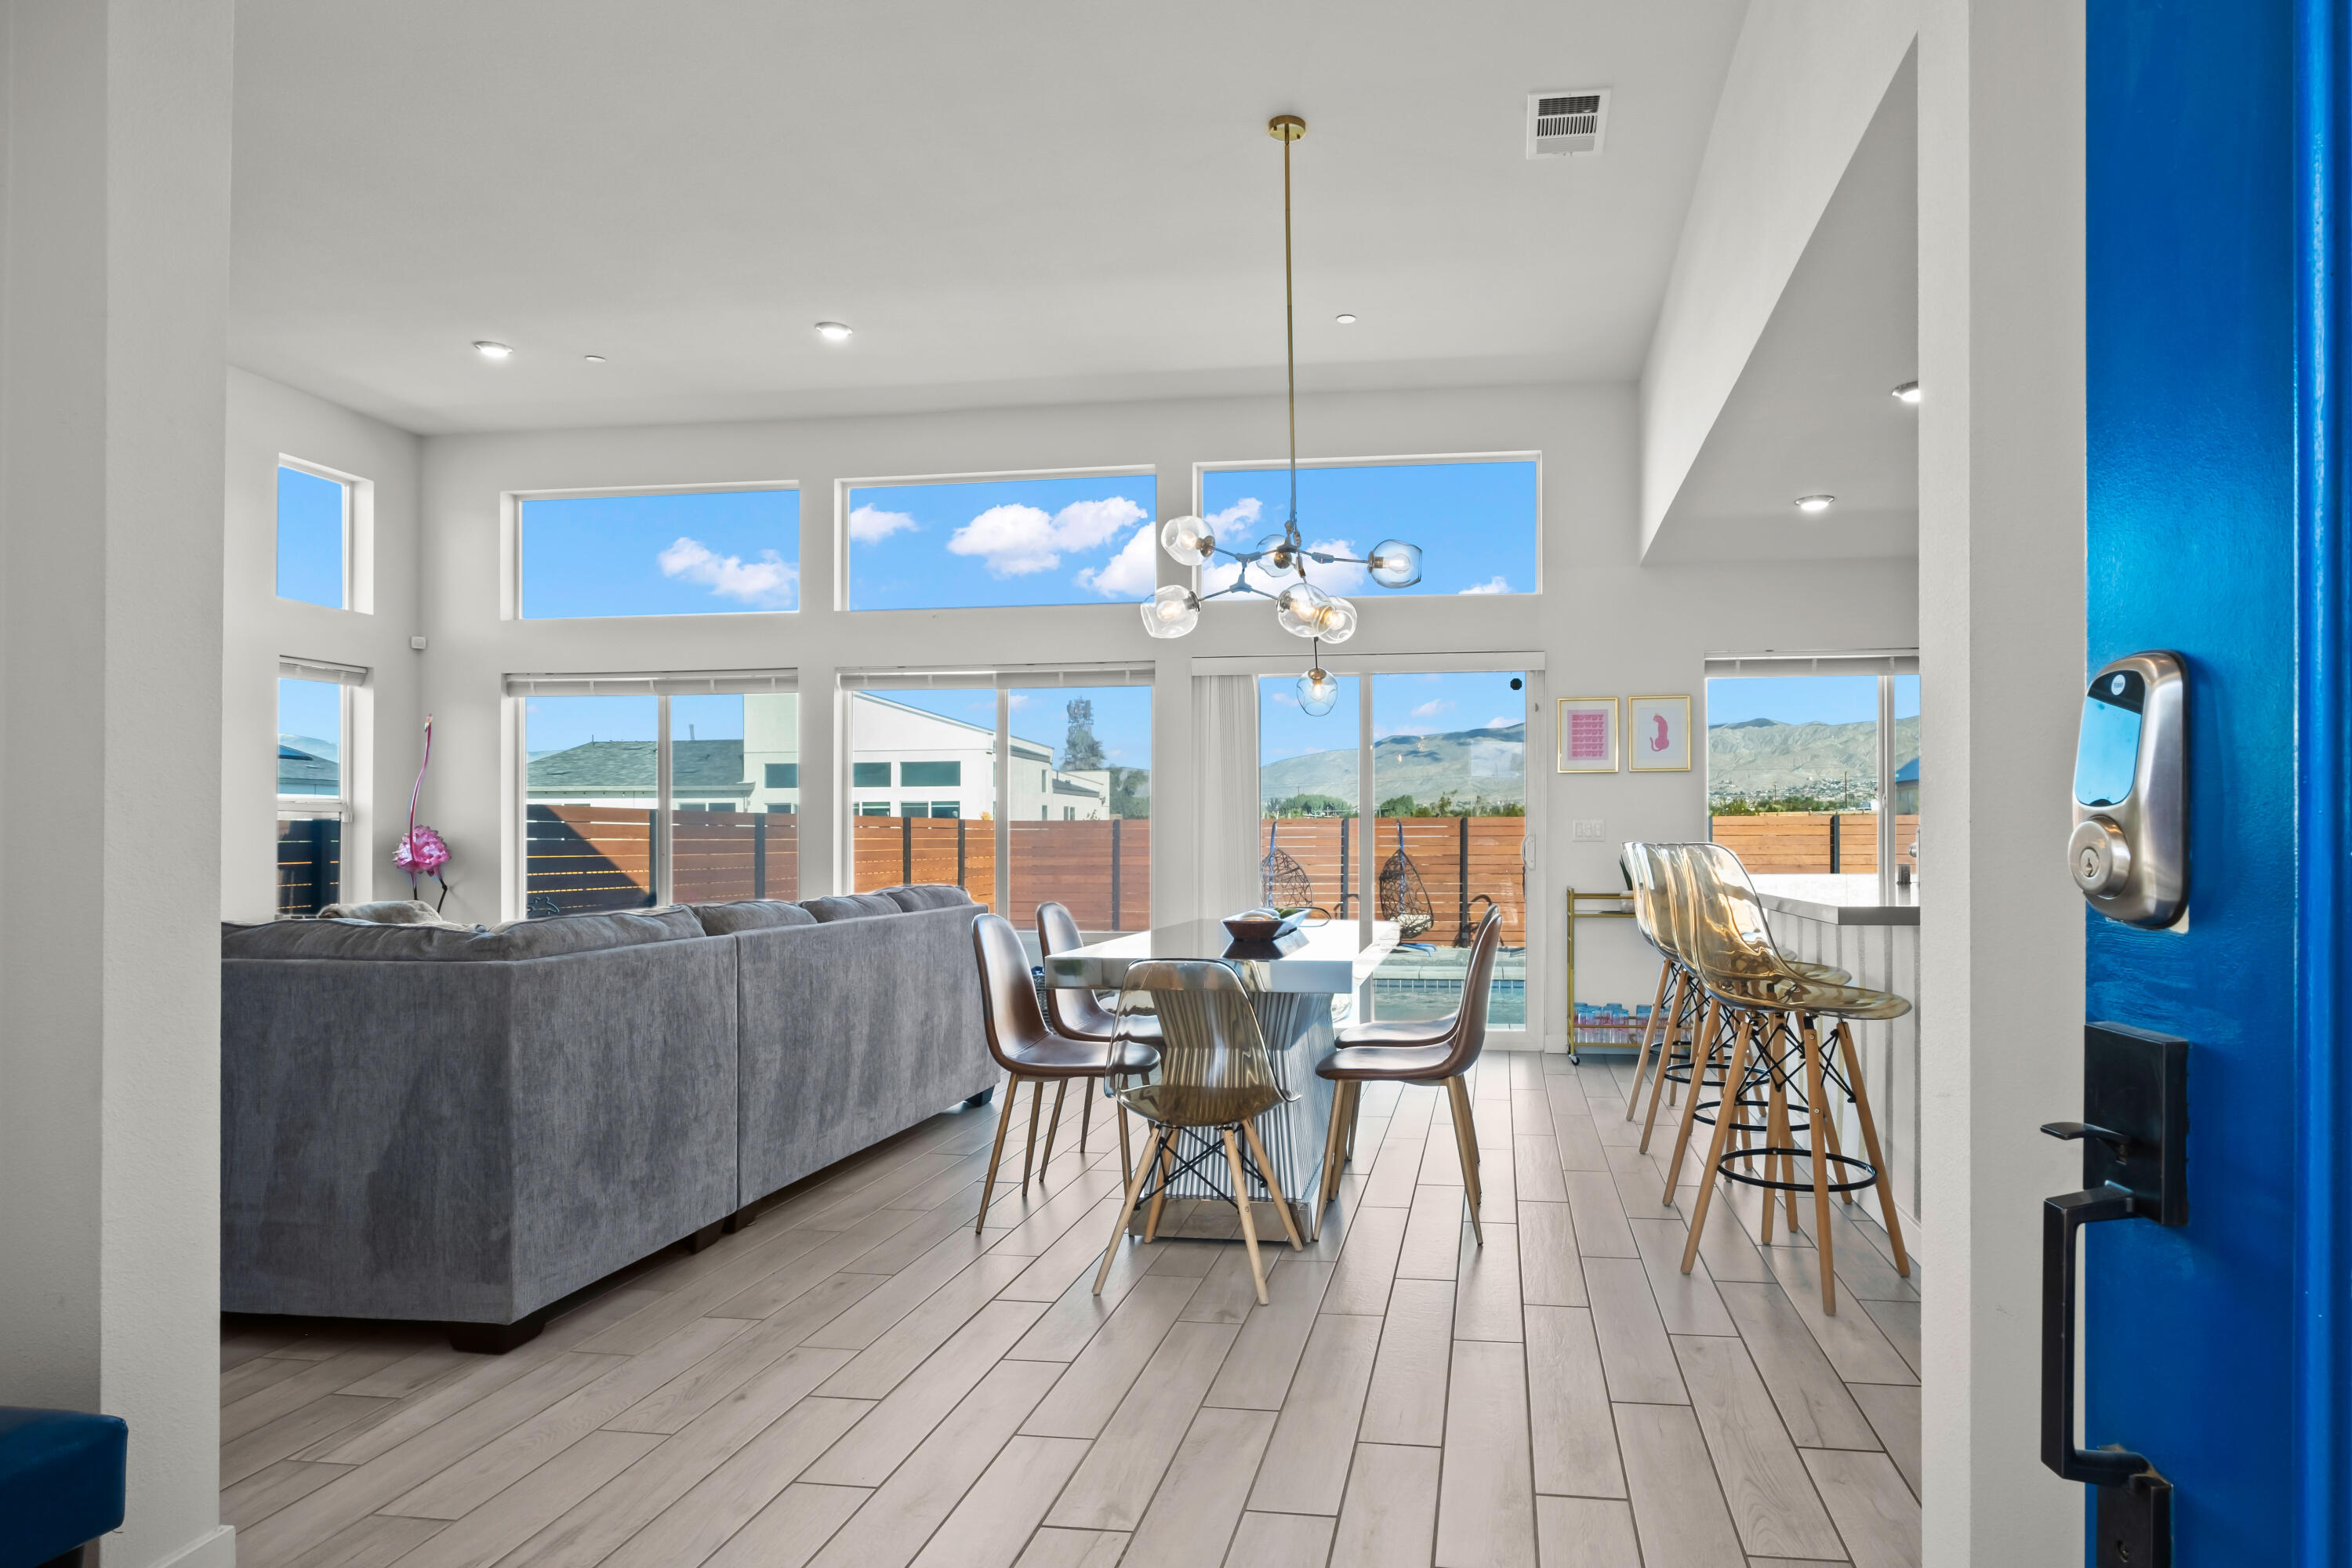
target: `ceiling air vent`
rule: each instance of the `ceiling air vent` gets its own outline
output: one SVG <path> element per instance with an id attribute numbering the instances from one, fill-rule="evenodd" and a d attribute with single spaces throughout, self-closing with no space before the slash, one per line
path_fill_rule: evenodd
<path id="1" fill-rule="evenodd" d="M 1529 94 L 1528 103 L 1528 156 L 1531 158 L 1597 153 L 1602 149 L 1610 92 L 1607 89 L 1541 91 Z"/>

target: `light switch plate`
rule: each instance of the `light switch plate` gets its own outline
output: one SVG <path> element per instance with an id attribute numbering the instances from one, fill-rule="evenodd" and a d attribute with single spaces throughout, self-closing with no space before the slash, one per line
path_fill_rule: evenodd
<path id="1" fill-rule="evenodd" d="M 1572 838 L 1578 841 L 1601 841 L 1604 837 L 1604 824 L 1602 819 L 1572 819 Z"/>

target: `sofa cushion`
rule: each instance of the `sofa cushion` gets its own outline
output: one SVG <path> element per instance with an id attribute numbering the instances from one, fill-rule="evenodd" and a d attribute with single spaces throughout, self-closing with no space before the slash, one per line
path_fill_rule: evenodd
<path id="1" fill-rule="evenodd" d="M 726 935 L 743 931 L 818 924 L 817 917 L 793 901 L 772 900 L 751 900 L 730 902 L 689 905 L 706 935 Z"/>
<path id="2" fill-rule="evenodd" d="M 802 907 L 818 921 L 824 923 L 904 912 L 899 904 L 880 893 L 842 895 L 803 900 Z"/>
<path id="3" fill-rule="evenodd" d="M 657 910 L 607 911 L 514 922 L 499 931 L 446 926 L 390 926 L 353 920 L 292 921 L 225 928 L 225 959 L 328 959 L 373 961 L 512 961 L 701 937 L 704 931 L 691 910 L 680 906 Z"/>
<path id="4" fill-rule="evenodd" d="M 922 910 L 971 906 L 975 902 L 962 887 L 952 884 L 913 884 L 880 889 L 880 896 L 889 899 L 903 910 L 911 911 Z"/>
<path id="5" fill-rule="evenodd" d="M 384 900 L 351 904 L 330 904 L 320 911 L 320 918 L 354 920 L 377 924 L 449 926 L 463 930 L 474 928 L 444 919 L 431 905 L 419 900 Z"/>

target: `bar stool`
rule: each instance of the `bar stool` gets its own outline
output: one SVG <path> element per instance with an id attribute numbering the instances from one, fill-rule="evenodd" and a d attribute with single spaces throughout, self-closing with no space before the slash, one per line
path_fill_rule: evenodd
<path id="1" fill-rule="evenodd" d="M 1621 859 L 1630 889 L 1637 932 L 1660 955 L 1661 966 L 1656 994 L 1637 1051 L 1635 1077 L 1626 1100 L 1624 1119 L 1631 1121 L 1639 1104 L 1642 1085 L 1653 1064 L 1653 1044 L 1658 1077 L 1654 1081 L 1650 1120 L 1654 1122 L 1659 1094 L 1666 1077 L 1667 1063 L 1680 1056 L 1692 1033 L 1697 990 L 1686 968 L 1675 954 L 1659 874 L 1651 863 L 1650 845 L 1630 841 L 1622 847 Z M 1645 1124 L 1642 1148 L 1646 1152 L 1650 1127 Z M 1685 1073 L 1675 1081 L 1688 1081 Z"/>
<path id="2" fill-rule="evenodd" d="M 1093 990 L 1050 987 L 1044 992 L 1045 1013 L 1051 1029 L 1067 1038 L 1108 1046 L 1118 1032 L 1117 1020 Z M 1035 921 L 1041 955 L 1048 958 L 1084 946 L 1083 935 L 1066 905 L 1050 900 L 1036 906 Z M 1129 1021 L 1129 1038 L 1154 1045 L 1160 1037 L 1156 1019 L 1145 1014 Z M 1067 1079 L 1057 1082 L 1054 1109 L 1047 1123 L 1045 1159 L 1049 1163 L 1054 1130 L 1057 1127 Z M 1082 1096 L 1078 1151 L 1083 1157 L 1087 1148 L 1092 1096 Z M 1124 1115 L 1114 1100 L 1114 1115 L 1119 1118 L 1123 1151 L 1127 1148 Z"/>
<path id="3" fill-rule="evenodd" d="M 1072 1039 L 1049 1029 L 1044 1020 L 1020 939 L 1008 921 L 989 912 L 974 918 L 972 937 L 979 970 L 986 1037 L 991 1054 L 1010 1077 L 985 1179 L 974 1234 L 982 1228 L 1020 1088 L 1025 1080 L 1033 1085 L 1030 1127 L 1022 1183 L 1025 1192 L 1036 1143 L 1036 1123 L 1043 1082 L 1051 1079 L 1063 1086 L 1071 1079 L 1101 1079 L 1112 1069 L 1115 1044 Z M 1123 1117 L 1120 1125 L 1123 1180 L 1132 1170 Z M 1135 1043 L 1119 1047 L 1139 1057 L 1151 1047 Z M 1050 1161 L 1051 1131 L 1049 1127 L 1046 1158 Z"/>
<path id="4" fill-rule="evenodd" d="M 1338 1084 L 1314 1222 L 1318 1237 L 1323 1212 L 1337 1194 L 1340 1166 L 1353 1145 L 1353 1128 L 1363 1082 L 1379 1081 L 1445 1086 L 1453 1110 L 1457 1147 L 1475 1241 L 1483 1248 L 1479 1160 L 1471 1099 L 1465 1078 L 1483 1051 L 1494 967 L 1501 933 L 1501 912 L 1490 905 L 1473 937 L 1460 1005 L 1450 1018 L 1427 1025 L 1370 1025 L 1343 1033 L 1339 1048 L 1316 1068 L 1318 1076 Z M 1434 1037 L 1399 1040 L 1386 1032 L 1442 1028 Z"/>
<path id="5" fill-rule="evenodd" d="M 1146 1058 L 1116 1041 L 1115 1066 L 1104 1088 L 1148 1124 L 1147 1145 L 1126 1186 L 1126 1196 L 1092 1289 L 1098 1295 L 1138 1204 L 1150 1196 L 1143 1243 L 1154 1242 L 1170 1187 L 1180 1173 L 1198 1173 L 1214 1188 L 1215 1179 L 1201 1166 L 1219 1150 L 1206 1133 L 1219 1134 L 1260 1305 L 1268 1301 L 1247 1181 L 1255 1173 L 1276 1207 L 1294 1251 L 1305 1247 L 1297 1221 L 1253 1125 L 1254 1118 L 1297 1097 L 1277 1080 L 1254 1010 L 1237 973 L 1223 962 L 1158 960 L 1130 965 L 1121 989 L 1118 1017 L 1122 1029 L 1131 1016 L 1148 1011 L 1158 1018 L 1161 1044 Z M 1192 1134 L 1199 1147 L 1179 1162 L 1178 1140 Z"/>
<path id="6" fill-rule="evenodd" d="M 1726 1098 L 1736 1108 L 1750 1084 L 1752 1044 L 1767 1069 L 1771 1097 L 1765 1142 L 1760 1147 L 1727 1148 L 1738 1115 L 1717 1116 L 1681 1268 L 1686 1274 L 1694 1264 L 1718 1176 L 1787 1195 L 1793 1220 L 1796 1191 L 1809 1187 L 1814 1196 L 1816 1248 L 1824 1312 L 1836 1311 L 1833 1240 L 1829 1229 L 1829 1195 L 1875 1185 L 1899 1273 L 1909 1274 L 1885 1167 L 1851 1035 L 1852 1020 L 1897 1018 L 1909 1011 L 1907 1000 L 1889 994 L 1797 974 L 1780 957 L 1751 890 L 1744 900 L 1716 862 L 1720 847 L 1686 845 L 1678 858 L 1694 900 L 1693 918 L 1677 928 L 1678 950 L 1688 959 L 1711 999 L 1737 1018 L 1724 1082 L 1737 1090 Z M 1834 1037 L 1843 1059 L 1843 1085 L 1854 1104 L 1868 1159 L 1856 1159 L 1838 1150 L 1824 1089 L 1824 1058 L 1816 1019 L 1836 1018 Z M 1773 1042 L 1791 1037 L 1803 1075 L 1802 1101 L 1810 1147 L 1797 1146 L 1790 1116 L 1790 1087 L 1773 1058 Z M 1811 1180 L 1799 1181 L 1794 1162 L 1806 1158 Z M 1761 1176 L 1738 1167 L 1757 1159 L 1764 1165 Z M 1832 1167 L 1859 1174 L 1832 1182 Z"/>

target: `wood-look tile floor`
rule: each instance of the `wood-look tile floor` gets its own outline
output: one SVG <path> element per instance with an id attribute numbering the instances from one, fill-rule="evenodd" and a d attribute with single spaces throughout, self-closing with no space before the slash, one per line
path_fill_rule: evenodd
<path id="1" fill-rule="evenodd" d="M 1622 1112 L 1628 1067 L 1490 1053 L 1474 1080 L 1486 1246 L 1472 1245 L 1450 1122 L 1434 1090 L 1369 1089 L 1355 1158 L 1319 1238 L 1303 1255 L 1269 1246 L 1271 1305 L 1257 1307 L 1239 1246 L 1124 1244 L 1100 1298 L 1088 1289 L 1118 1200 L 1118 1153 L 1099 1105 L 1087 1157 L 1075 1152 L 1076 1095 L 1042 1183 L 1001 1182 L 983 1237 L 971 1228 L 997 1108 L 943 1115 L 802 1190 L 699 1255 L 674 1248 L 635 1267 L 508 1356 L 461 1355 L 423 1330 L 232 1321 L 223 1338 L 223 1508 L 246 1568 L 698 1568 L 1230 1564 L 1710 1568 L 1847 1562 L 1863 1568 L 1918 1563 L 1918 1290 L 1892 1268 L 1885 1234 L 1857 1208 L 1833 1218 L 1839 1311 L 1821 1312 L 1810 1223 L 1762 1247 L 1757 1194 L 1721 1188 L 1693 1274 L 1677 1269 L 1695 1185 L 1661 1205 L 1665 1133 L 1645 1156 Z M 1171 1228 L 1235 1235 L 1234 1214 L 1171 1205 Z"/>

